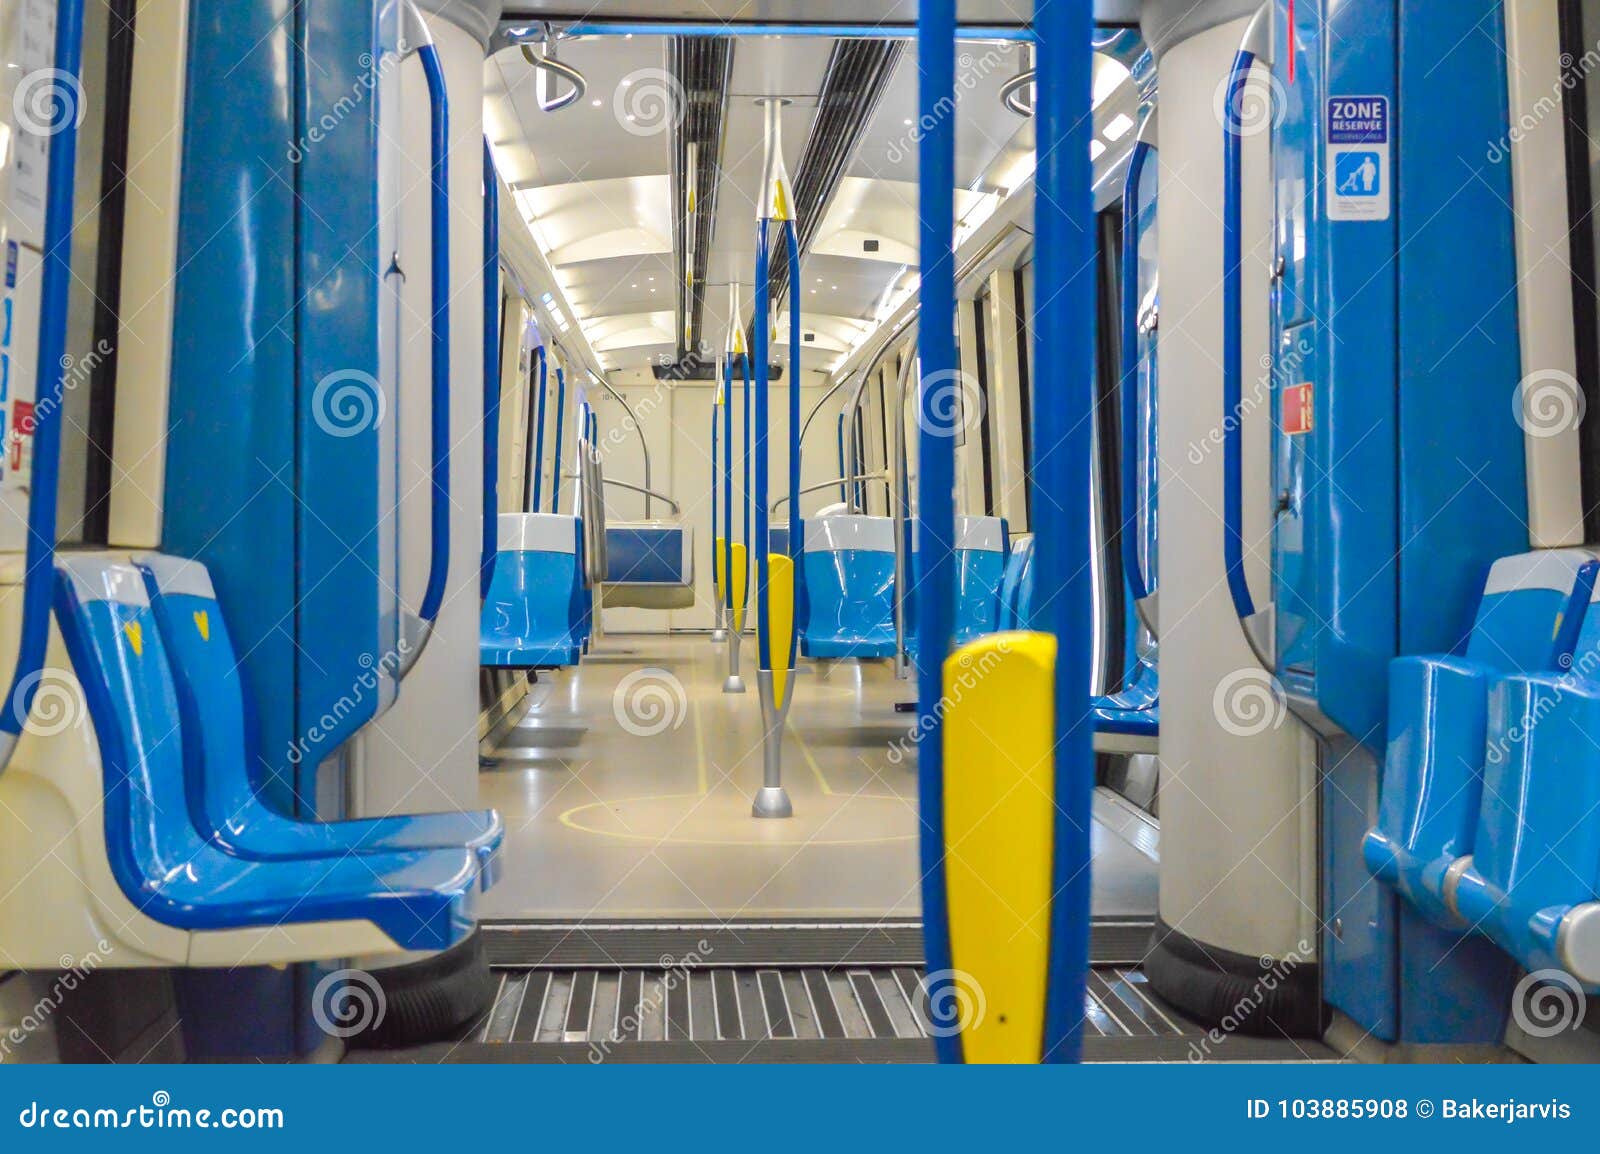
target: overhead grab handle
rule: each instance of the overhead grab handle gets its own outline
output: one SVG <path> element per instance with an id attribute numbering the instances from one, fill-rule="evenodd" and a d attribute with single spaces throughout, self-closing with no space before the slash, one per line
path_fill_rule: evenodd
<path id="1" fill-rule="evenodd" d="M 1245 33 L 1228 78 L 1223 130 L 1224 156 L 1223 267 L 1224 346 L 1223 380 L 1224 557 L 1229 594 L 1251 649 L 1264 668 L 1273 669 L 1272 606 L 1257 608 L 1249 588 L 1244 565 L 1242 456 L 1243 384 L 1243 255 L 1242 232 L 1243 141 L 1248 134 L 1242 116 L 1250 72 L 1256 63 L 1272 65 L 1271 5 L 1264 5 L 1253 17 Z"/>
<path id="2" fill-rule="evenodd" d="M 536 70 L 536 96 L 541 112 L 552 113 L 564 109 L 583 98 L 587 91 L 587 80 L 580 71 L 560 61 L 557 57 L 557 37 L 548 22 L 545 26 L 545 37 L 536 54 L 528 44 L 520 45 L 523 58 Z M 572 86 L 565 92 L 557 92 L 559 82 L 564 80 Z"/>
<path id="3" fill-rule="evenodd" d="M 1036 79 L 1032 45 L 1023 44 L 1022 49 L 1022 71 L 1005 82 L 1000 91 L 1001 101 L 1007 109 L 1024 118 L 1031 118 L 1034 114 Z"/>

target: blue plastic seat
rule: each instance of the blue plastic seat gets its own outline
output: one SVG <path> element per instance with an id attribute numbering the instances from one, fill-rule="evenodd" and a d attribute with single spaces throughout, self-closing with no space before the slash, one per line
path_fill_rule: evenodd
<path id="1" fill-rule="evenodd" d="M 480 870 L 479 856 L 465 848 L 256 862 L 226 852 L 195 830 L 188 804 L 183 747 L 193 737 L 184 730 L 168 659 L 140 572 L 128 564 L 87 556 L 58 560 L 55 609 L 69 657 L 83 690 L 98 742 L 104 772 L 106 848 L 112 873 L 127 899 L 153 920 L 184 930 L 254 929 L 313 923 L 370 923 L 402 950 L 442 950 L 459 943 L 472 931 Z"/>
<path id="2" fill-rule="evenodd" d="M 498 876 L 497 855 L 505 829 L 494 811 L 423 814 L 327 823 L 294 819 L 274 811 L 259 795 L 249 770 L 244 689 L 231 639 L 207 569 L 197 562 L 149 554 L 138 561 L 173 678 L 184 736 L 183 750 L 189 812 L 197 830 L 213 844 L 244 857 L 271 860 L 463 847 L 478 856 L 481 883 L 486 890 Z M 356 684 L 350 692 L 357 696 L 365 687 Z"/>
<path id="3" fill-rule="evenodd" d="M 1119 693 L 1091 699 L 1092 718 L 1097 733 L 1129 737 L 1153 739 L 1159 737 L 1159 675 L 1156 667 L 1141 659 L 1125 687 Z"/>
<path id="4" fill-rule="evenodd" d="M 1031 565 L 1034 541 L 1032 536 L 1013 539 L 1003 573 L 1000 595 L 998 629 L 1003 630 L 1027 630 L 1030 626 L 1032 595 Z"/>
<path id="5" fill-rule="evenodd" d="M 556 668 L 577 665 L 592 619 L 592 608 L 584 580 L 580 522 L 573 515 L 541 514 L 500 514 L 498 526 L 499 550 L 481 616 L 480 663 L 485 666 L 519 668 Z"/>
<path id="6" fill-rule="evenodd" d="M 857 515 L 837 515 L 808 519 L 804 524 L 803 572 L 804 604 L 800 651 L 810 658 L 893 658 L 897 649 L 894 612 L 894 531 L 892 519 Z"/>
<path id="7" fill-rule="evenodd" d="M 1484 782 L 1491 682 L 1499 675 L 1561 670 L 1571 659 L 1599 567 L 1589 551 L 1566 549 L 1524 554 L 1499 560 L 1491 569 L 1464 656 L 1408 656 L 1390 662 L 1388 745 L 1382 777 L 1377 825 L 1363 839 L 1363 856 L 1368 870 L 1436 924 L 1457 929 L 1463 923 L 1444 897 L 1459 861 L 1473 853 Z"/>
<path id="8" fill-rule="evenodd" d="M 1600 992 L 1600 827 L 1600 755 L 1593 736 L 1600 733 L 1600 683 L 1544 673 L 1497 678 L 1489 691 L 1488 750 L 1471 854 L 1454 862 L 1440 883 L 1442 901 L 1465 923 L 1488 937 L 1529 970 L 1563 969 L 1582 980 L 1591 993 Z"/>
<path id="9" fill-rule="evenodd" d="M 956 614 L 955 643 L 960 646 L 1000 628 L 1000 600 L 1008 554 L 1008 535 L 1006 522 L 1000 517 L 957 516 L 956 521 Z"/>
<path id="10" fill-rule="evenodd" d="M 1090 699 L 1090 717 L 1098 739 L 1097 744 L 1103 751 L 1121 753 L 1154 752 L 1159 735 L 1159 675 L 1155 666 L 1141 659 L 1122 690 L 1117 693 Z M 1000 629 L 1033 629 L 1034 582 L 1033 577 L 1033 537 L 1013 541 L 1001 585 L 999 597 Z"/>

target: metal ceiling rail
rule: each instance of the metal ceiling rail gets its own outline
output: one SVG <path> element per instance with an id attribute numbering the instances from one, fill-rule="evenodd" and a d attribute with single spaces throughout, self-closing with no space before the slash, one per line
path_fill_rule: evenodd
<path id="1" fill-rule="evenodd" d="M 662 36 L 749 37 L 777 35 L 823 37 L 842 39 L 910 40 L 916 37 L 916 25 L 908 23 L 856 24 L 793 22 L 728 23 L 717 21 L 672 21 L 585 19 L 558 28 L 562 37 L 655 35 Z M 1033 29 L 1025 25 L 969 25 L 957 28 L 957 40 L 972 42 L 993 41 L 1016 42 L 1033 41 Z M 509 43 L 536 41 L 544 34 L 541 25 L 531 20 L 524 22 L 514 18 L 503 23 L 501 31 Z"/>

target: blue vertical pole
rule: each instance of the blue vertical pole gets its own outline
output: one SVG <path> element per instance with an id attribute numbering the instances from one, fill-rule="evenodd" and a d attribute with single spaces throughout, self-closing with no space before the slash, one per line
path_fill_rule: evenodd
<path id="1" fill-rule="evenodd" d="M 1090 414 L 1094 403 L 1093 360 L 1096 321 L 1095 252 L 1091 190 L 1091 38 L 1094 31 L 1090 0 L 1051 0 L 1036 9 L 1038 195 L 1035 208 L 1036 348 L 1035 458 L 1032 471 L 1036 515 L 1035 598 L 1039 630 L 1054 634 L 1058 643 L 1055 687 L 1055 805 L 1049 985 L 1043 1055 L 1047 1062 L 1080 1061 L 1091 913 L 1091 803 L 1094 781 L 1092 727 L 1087 721 L 1091 668 L 1092 595 L 1088 557 L 1092 451 Z"/>
<path id="2" fill-rule="evenodd" d="M 744 540 L 748 549 L 753 541 L 752 515 L 753 499 L 753 389 L 749 354 L 740 354 L 744 399 L 744 428 L 743 451 L 744 477 Z M 745 602 L 748 606 L 748 591 Z"/>
<path id="3" fill-rule="evenodd" d="M 758 629 L 758 670 L 773 669 L 768 623 L 770 608 L 768 580 L 770 542 L 768 437 L 769 433 L 769 345 L 770 333 L 768 221 L 764 215 L 757 223 L 756 279 L 754 313 L 755 399 L 754 491 Z"/>
<path id="4" fill-rule="evenodd" d="M 796 608 L 804 604 L 804 542 L 801 518 L 801 479 L 802 471 L 801 436 L 802 428 L 801 401 L 801 377 L 802 315 L 799 301 L 800 253 L 796 220 L 792 218 L 784 224 L 790 273 L 790 350 L 789 427 L 790 431 L 789 480 L 788 554 L 793 561 Z M 790 636 L 790 649 L 787 660 L 789 668 L 795 668 L 800 631 L 797 620 Z"/>
<path id="5" fill-rule="evenodd" d="M 566 397 L 564 370 L 558 363 L 556 370 L 557 384 L 557 406 L 554 451 L 555 455 L 552 478 L 552 496 L 551 511 L 559 514 L 559 500 L 562 466 L 563 434 Z"/>
<path id="6" fill-rule="evenodd" d="M 722 486 L 722 458 L 727 454 L 725 449 L 719 456 L 719 443 L 721 439 L 719 421 L 721 414 L 714 394 L 714 398 L 711 414 L 711 531 L 714 565 L 717 546 L 720 502 L 719 491 Z M 725 386 L 727 375 L 725 369 L 722 374 L 722 380 Z"/>
<path id="7" fill-rule="evenodd" d="M 500 386 L 500 315 L 501 299 L 499 271 L 498 179 L 488 142 L 485 138 L 483 156 L 484 311 L 484 426 L 482 547 L 480 573 L 480 596 L 487 596 L 497 553 L 498 483 L 498 446 L 501 391 Z"/>
<path id="8" fill-rule="evenodd" d="M 724 626 L 731 631 L 734 627 L 732 612 L 734 606 L 733 551 L 733 481 L 732 458 L 733 430 L 732 407 L 732 359 L 724 358 L 722 382 L 723 410 L 723 444 L 722 463 L 724 551 L 724 606 L 729 614 Z"/>
<path id="9" fill-rule="evenodd" d="M 919 646 L 917 652 L 919 729 L 925 736 L 918 746 L 922 884 L 927 969 L 931 981 L 948 987 L 952 967 L 944 860 L 943 755 L 940 702 L 943 695 L 942 670 L 954 636 L 954 442 L 946 418 L 928 408 L 934 390 L 918 390 L 920 549 L 915 558 Z M 929 378 L 955 371 L 954 182 L 955 144 L 955 0 L 921 0 L 918 7 L 919 123 L 926 129 L 920 143 L 919 246 L 922 367 Z M 959 1034 L 935 1038 L 937 1060 L 948 1063 L 963 1059 Z M 929 999 L 936 1002 L 949 992 L 936 985 L 929 989 Z"/>
<path id="10" fill-rule="evenodd" d="M 534 452 L 531 464 L 532 476 L 532 497 L 529 512 L 541 511 L 542 497 L 542 465 L 544 450 L 547 390 L 547 363 L 545 347 L 541 343 L 534 351 L 537 361 L 537 389 L 534 438 Z"/>

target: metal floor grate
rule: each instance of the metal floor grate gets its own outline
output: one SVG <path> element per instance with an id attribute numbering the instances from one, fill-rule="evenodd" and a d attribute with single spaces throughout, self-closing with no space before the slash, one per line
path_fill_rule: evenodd
<path id="1" fill-rule="evenodd" d="M 476 1040 L 482 1043 L 581 1043 L 598 1046 L 615 1043 L 927 1039 L 930 1032 L 922 975 L 912 967 L 754 968 L 503 969 L 497 998 Z M 1152 994 L 1141 971 L 1101 967 L 1092 972 L 1084 1013 L 1092 1034 L 1120 1038 L 1183 1037 L 1200 1033 Z"/>

